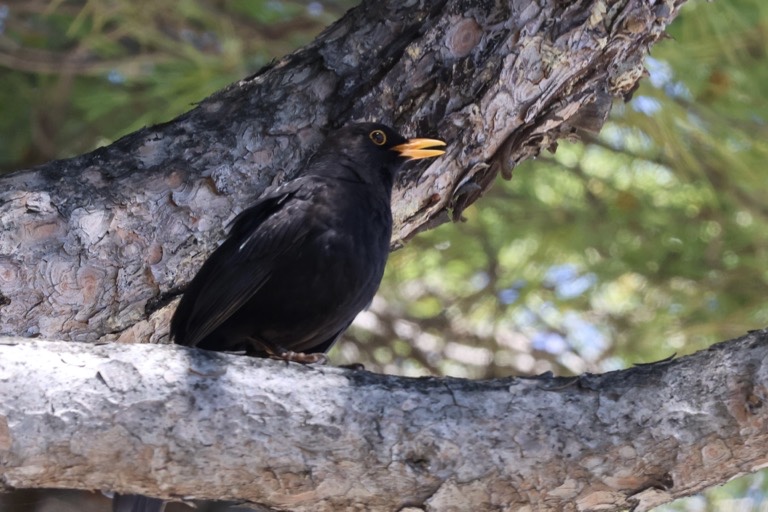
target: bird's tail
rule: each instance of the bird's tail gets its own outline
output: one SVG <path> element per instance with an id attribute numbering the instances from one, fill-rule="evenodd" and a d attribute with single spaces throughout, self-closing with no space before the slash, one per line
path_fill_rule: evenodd
<path id="1" fill-rule="evenodd" d="M 115 494 L 113 499 L 112 512 L 162 512 L 165 508 L 165 500 L 138 495 L 125 495 Z"/>

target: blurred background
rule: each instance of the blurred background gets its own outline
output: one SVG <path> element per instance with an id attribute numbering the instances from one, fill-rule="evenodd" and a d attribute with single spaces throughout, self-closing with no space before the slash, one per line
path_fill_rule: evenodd
<path id="1" fill-rule="evenodd" d="M 369 370 L 404 375 L 448 375 L 474 379 L 551 372 L 561 375 L 607 371 L 699 350 L 715 342 L 768 326 L 768 200 L 768 4 L 765 0 L 689 1 L 669 30 L 669 38 L 655 45 L 645 63 L 649 73 L 629 104 L 617 102 L 601 134 L 579 143 L 561 143 L 555 154 L 545 153 L 515 169 L 512 181 L 499 180 L 481 201 L 464 212 L 465 221 L 426 232 L 393 254 L 379 296 L 331 353 L 333 363 L 363 362 Z M 140 0 L 0 1 L 0 171 L 5 172 L 89 151 L 139 128 L 173 118 L 213 92 L 307 42 L 357 2 L 343 0 L 307 2 L 247 0 Z M 765 471 L 664 507 L 658 511 L 767 511 Z M 0 512 L 106 511 L 110 502 L 100 494 L 66 491 L 25 491 L 0 496 Z M 190 510 L 174 503 L 168 512 Z"/>

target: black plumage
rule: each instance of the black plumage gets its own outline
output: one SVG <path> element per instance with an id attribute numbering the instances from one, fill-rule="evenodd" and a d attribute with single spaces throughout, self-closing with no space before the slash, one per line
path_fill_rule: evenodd
<path id="1" fill-rule="evenodd" d="M 379 286 L 387 259 L 392 228 L 391 193 L 396 174 L 406 160 L 442 155 L 443 150 L 430 148 L 445 145 L 442 141 L 431 139 L 406 139 L 390 128 L 379 124 L 366 123 L 350 125 L 330 134 L 297 178 L 269 191 L 234 220 L 227 239 L 206 261 L 185 292 L 171 322 L 171 334 L 176 343 L 211 350 L 243 350 L 250 355 L 275 357 L 303 362 L 317 362 L 361 310 L 370 303 Z"/>
<path id="2" fill-rule="evenodd" d="M 123 495 L 115 494 L 112 506 L 112 512 L 163 512 L 165 508 L 166 502 L 160 499 L 147 497 L 139 495 Z"/>

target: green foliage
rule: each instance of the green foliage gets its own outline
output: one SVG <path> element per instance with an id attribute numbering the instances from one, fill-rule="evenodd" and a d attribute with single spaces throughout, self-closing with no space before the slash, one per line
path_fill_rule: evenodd
<path id="1" fill-rule="evenodd" d="M 311 8 L 304 2 L 251 1 L 159 0 L 119 1 L 93 0 L 89 1 L 12 2 L 5 12 L 0 31 L 0 97 L 4 114 L 0 118 L 0 172 L 26 167 L 52 159 L 76 155 L 107 143 L 144 126 L 166 121 L 190 109 L 194 103 L 227 85 L 255 71 L 269 61 L 305 43 L 343 11 L 344 1 Z"/>

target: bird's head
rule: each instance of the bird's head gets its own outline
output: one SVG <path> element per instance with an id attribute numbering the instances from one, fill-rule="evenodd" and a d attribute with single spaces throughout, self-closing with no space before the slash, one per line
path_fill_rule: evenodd
<path id="1" fill-rule="evenodd" d="M 390 127 L 380 124 L 367 123 L 359 125 L 359 135 L 367 138 L 366 144 L 372 152 L 379 151 L 385 151 L 394 152 L 395 158 L 410 160 L 422 159 L 439 156 L 445 153 L 445 149 L 436 149 L 447 144 L 443 141 L 438 139 L 418 138 L 406 139 Z M 391 153 L 388 158 L 393 158 Z"/>
<path id="2" fill-rule="evenodd" d="M 369 182 L 383 178 L 391 185 L 395 175 L 405 161 L 434 157 L 444 154 L 445 150 L 436 148 L 446 146 L 445 142 L 437 139 L 419 138 L 407 139 L 386 125 L 374 123 L 349 124 L 330 134 L 316 156 L 327 162 L 326 166 L 332 162 L 337 171 L 355 174 L 360 181 Z M 326 171 L 332 170 L 326 167 Z"/>

